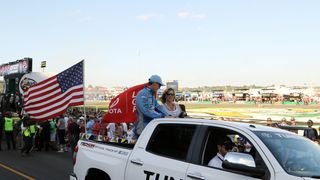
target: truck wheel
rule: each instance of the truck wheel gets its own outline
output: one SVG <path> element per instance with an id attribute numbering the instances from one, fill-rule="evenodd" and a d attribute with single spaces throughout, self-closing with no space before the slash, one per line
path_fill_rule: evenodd
<path id="1" fill-rule="evenodd" d="M 99 180 L 97 179 L 102 180 L 111 180 L 111 179 L 105 172 L 98 169 L 90 169 L 88 172 L 87 177 L 86 175 L 85 180 Z"/>

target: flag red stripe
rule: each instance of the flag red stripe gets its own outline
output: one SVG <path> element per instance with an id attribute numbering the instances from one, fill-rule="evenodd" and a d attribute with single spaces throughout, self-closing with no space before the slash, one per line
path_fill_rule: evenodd
<path id="1" fill-rule="evenodd" d="M 44 104 L 40 106 L 34 107 L 29 107 L 31 108 L 27 107 L 24 109 L 27 111 L 33 111 L 42 109 L 46 107 L 48 107 L 52 105 L 56 104 L 62 101 L 68 97 L 72 94 L 76 92 L 82 92 L 82 89 L 75 89 L 75 90 L 68 92 L 70 93 L 65 94 L 60 98 L 56 100 L 46 104 Z M 79 98 L 79 97 L 83 98 L 83 94 L 81 95 L 72 96 L 75 98 Z M 44 102 L 47 102 L 45 101 L 38 101 L 36 104 Z"/>
<path id="2" fill-rule="evenodd" d="M 25 110 L 32 111 L 32 107 L 29 109 L 30 106 L 42 103 L 49 101 L 55 97 L 62 95 L 61 92 L 56 94 L 55 94 L 46 98 L 33 102 L 29 103 L 27 107 L 25 107 Z M 79 92 L 83 91 L 83 90 L 82 86 L 81 88 L 75 89 L 64 94 L 63 95 L 62 97 L 54 101 L 52 101 L 56 103 L 64 99 L 71 94 L 75 92 Z M 55 103 L 50 102 L 50 103 L 43 105 L 42 105 L 39 107 L 45 106 L 49 106 Z"/>
<path id="3" fill-rule="evenodd" d="M 54 76 L 52 77 L 51 77 L 40 82 L 31 86 L 24 95 L 26 97 L 30 96 L 28 95 L 34 92 L 39 90 L 37 90 L 38 88 L 38 87 L 52 80 L 58 76 Z"/>
<path id="4" fill-rule="evenodd" d="M 39 117 L 35 116 L 29 116 L 33 119 L 38 120 L 47 120 L 53 118 L 55 118 L 64 113 L 68 108 L 69 107 L 74 106 L 83 105 L 83 101 L 81 102 L 77 102 L 71 103 L 67 106 L 59 111 L 55 112 L 55 113 L 50 115 L 48 114 L 47 116 L 43 117 L 37 116 Z"/>
<path id="5" fill-rule="evenodd" d="M 32 111 L 28 110 L 27 113 L 28 111 L 30 115 L 35 116 L 41 116 L 47 113 L 55 110 L 61 108 L 61 106 L 65 106 L 66 104 L 70 103 L 70 101 L 75 99 L 79 99 L 83 98 L 83 95 L 80 95 L 76 96 L 71 96 L 71 98 L 63 103 L 52 107 L 53 108 L 46 109 L 44 109 L 48 107 L 46 106 L 45 106 L 41 108 L 36 109 L 39 110 L 43 109 L 43 111 L 39 113 L 33 113 Z"/>
<path id="6" fill-rule="evenodd" d="M 45 118 L 39 118 L 31 116 L 32 120 L 36 121 L 40 121 L 52 119 L 57 117 L 62 114 L 64 114 L 67 110 L 67 108 L 63 110 L 56 113 Z M 79 106 L 85 104 L 82 102 L 78 102 L 76 103 L 72 103 L 67 107 L 75 106 Z"/>
<path id="7" fill-rule="evenodd" d="M 48 89 L 48 90 L 33 96 L 30 96 L 29 99 L 28 98 L 25 102 L 27 105 L 28 103 L 31 99 L 31 98 L 34 99 L 39 98 L 46 95 L 51 93 L 61 88 L 58 86 L 57 87 L 50 89 Z"/>
<path id="8" fill-rule="evenodd" d="M 24 97 L 26 101 L 35 95 L 37 95 L 38 92 L 43 91 L 46 89 L 50 88 L 50 87 L 58 84 L 58 82 L 56 78 L 55 80 L 48 84 L 35 90 L 29 91 L 30 92 L 29 94 L 25 94 Z"/>

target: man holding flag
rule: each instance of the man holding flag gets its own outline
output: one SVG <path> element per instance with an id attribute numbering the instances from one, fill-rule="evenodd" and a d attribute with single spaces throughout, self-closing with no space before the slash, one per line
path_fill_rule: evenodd
<path id="1" fill-rule="evenodd" d="M 159 87 L 164 86 L 160 77 L 161 76 L 156 75 L 152 75 L 149 79 L 149 81 L 145 88 L 140 91 L 137 95 L 136 99 L 137 111 L 137 120 L 135 123 L 135 132 L 137 136 L 139 136 L 147 124 L 152 120 L 156 118 L 162 118 L 168 116 L 168 115 L 164 109 L 158 103 L 155 96 L 156 92 L 161 88 Z"/>

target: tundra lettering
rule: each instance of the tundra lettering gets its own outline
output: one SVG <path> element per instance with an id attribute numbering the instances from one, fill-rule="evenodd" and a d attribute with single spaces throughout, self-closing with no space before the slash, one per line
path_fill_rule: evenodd
<path id="1" fill-rule="evenodd" d="M 145 170 L 144 172 L 146 175 L 146 180 L 150 180 L 150 177 L 154 175 L 155 174 L 156 174 L 155 179 L 156 180 L 160 180 L 159 177 L 160 179 L 160 174 L 148 171 Z M 163 180 L 176 180 L 172 177 L 168 177 L 170 176 L 165 175 Z M 180 180 L 182 180 L 181 178 Z"/>

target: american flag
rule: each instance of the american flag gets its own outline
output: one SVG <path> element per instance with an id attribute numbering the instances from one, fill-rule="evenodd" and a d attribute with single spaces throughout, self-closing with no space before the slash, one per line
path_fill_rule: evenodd
<path id="1" fill-rule="evenodd" d="M 83 80 L 83 67 L 84 61 L 81 62 L 56 75 L 38 83 L 32 86 L 25 92 L 24 97 L 24 110 L 30 115 L 31 119 L 38 121 L 43 120 L 47 120 L 58 116 L 66 112 L 67 109 L 72 106 L 83 105 L 84 101 Z"/>

